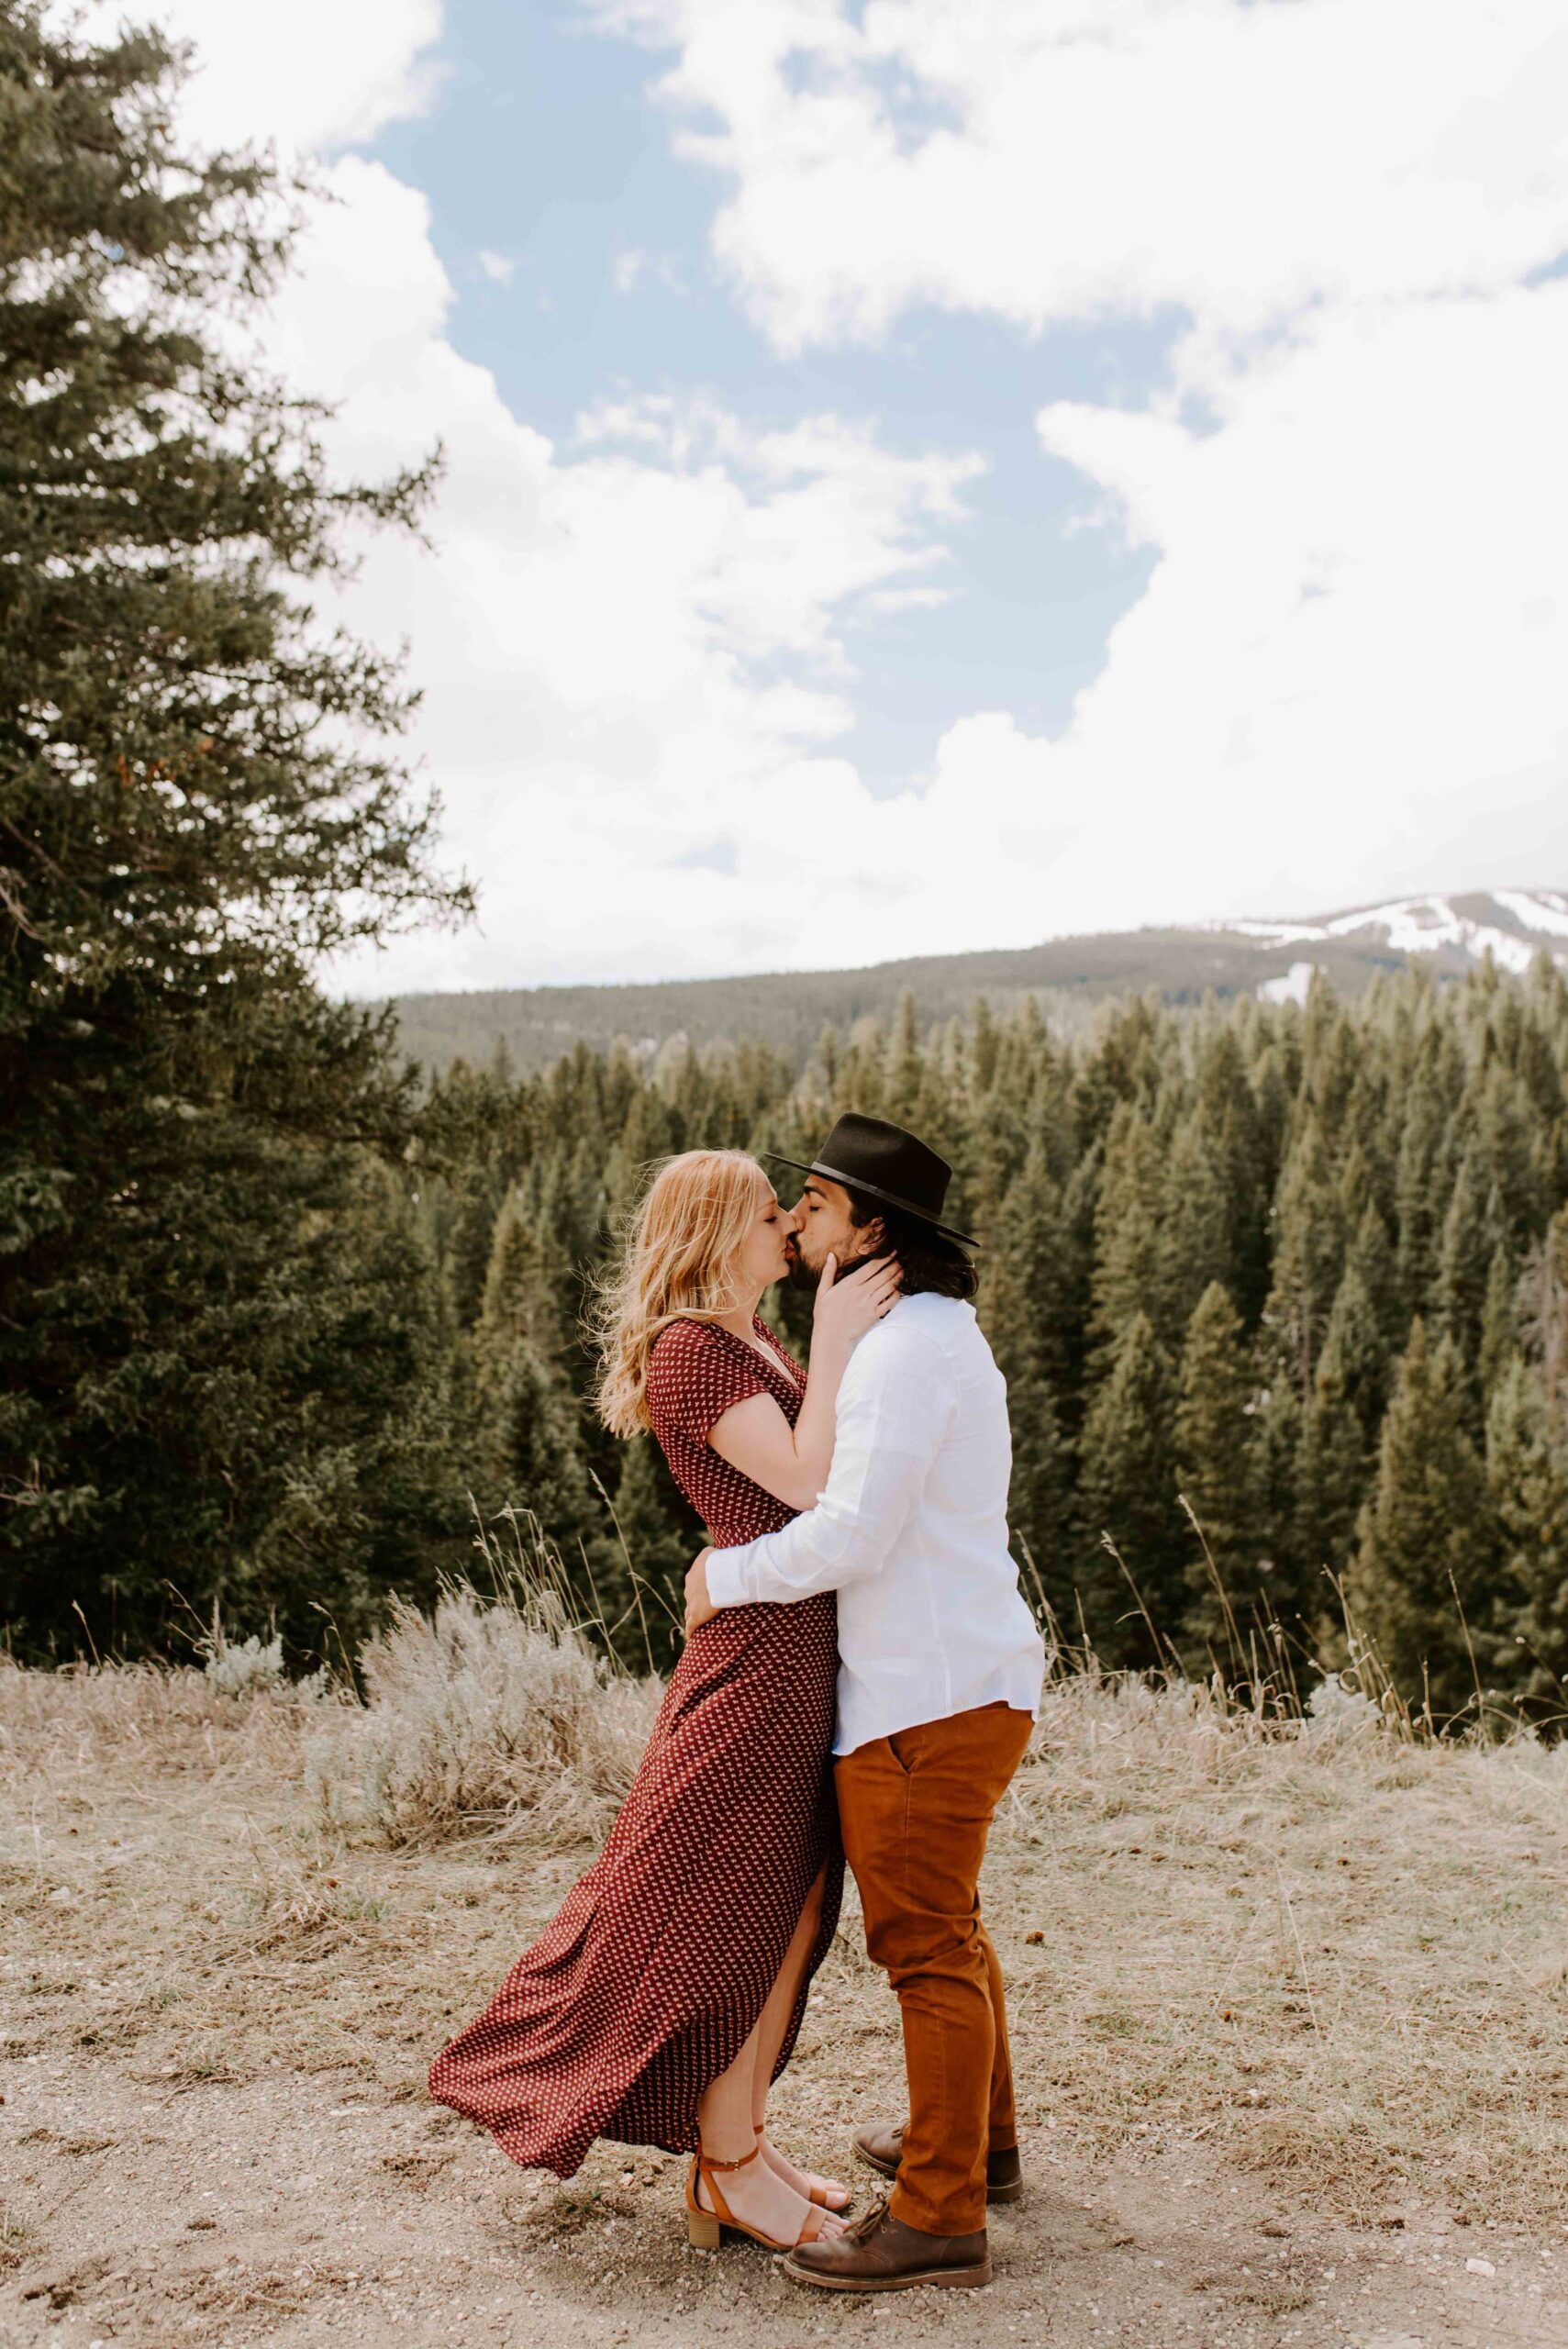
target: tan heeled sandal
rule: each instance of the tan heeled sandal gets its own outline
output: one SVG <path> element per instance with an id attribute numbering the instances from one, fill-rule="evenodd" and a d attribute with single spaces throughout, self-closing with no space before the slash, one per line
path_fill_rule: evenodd
<path id="1" fill-rule="evenodd" d="M 844 2203 L 836 2208 L 828 2200 L 825 2189 L 814 2185 L 807 2189 L 807 2199 L 817 2208 L 833 2212 L 837 2216 L 842 2216 L 852 2207 L 855 2198 L 853 2190 L 846 2190 L 846 2199 Z M 756 2134 L 760 2140 L 766 2132 L 765 2124 L 756 2125 Z"/>
<path id="2" fill-rule="evenodd" d="M 713 2161 L 699 2150 L 693 2157 L 685 2186 L 688 2244 L 694 2248 L 713 2251 L 719 2249 L 725 2227 L 748 2238 L 772 2251 L 785 2252 L 819 2238 L 820 2221 L 813 2210 L 800 2233 L 793 2242 L 774 2239 L 734 2216 L 716 2181 L 716 2173 L 728 2173 L 746 2167 L 760 2157 L 760 2146 L 737 2162 Z M 706 2179 L 715 2206 L 710 2211 L 697 2200 L 697 2185 Z"/>

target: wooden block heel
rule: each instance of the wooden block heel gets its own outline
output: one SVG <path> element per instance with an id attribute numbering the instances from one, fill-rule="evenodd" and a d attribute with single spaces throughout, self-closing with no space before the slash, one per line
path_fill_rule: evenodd
<path id="1" fill-rule="evenodd" d="M 721 2226 L 717 2217 L 704 2211 L 688 2208 L 686 2216 L 688 2246 L 704 2251 L 718 2251 L 721 2242 Z"/>

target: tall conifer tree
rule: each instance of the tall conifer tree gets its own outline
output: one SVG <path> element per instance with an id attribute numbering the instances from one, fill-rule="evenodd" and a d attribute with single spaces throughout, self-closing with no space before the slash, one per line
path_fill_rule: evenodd
<path id="1" fill-rule="evenodd" d="M 1227 1289 L 1215 1281 L 1205 1291 L 1191 1318 L 1180 1367 L 1175 1428 L 1176 1474 L 1182 1493 L 1198 1520 L 1207 1550 L 1191 1534 L 1187 1543 L 1186 1579 L 1190 1597 L 1184 1627 L 1188 1639 L 1224 1653 L 1229 1620 L 1248 1627 L 1268 1606 L 1262 1532 L 1258 1465 L 1251 1417 L 1253 1377 L 1241 1324 Z"/>
<path id="2" fill-rule="evenodd" d="M 1352 1613 L 1406 1700 L 1418 1710 L 1427 1690 L 1439 1720 L 1473 1709 L 1474 1672 L 1471 1651 L 1477 1625 L 1483 1624 L 1497 1553 L 1496 1525 L 1485 1469 L 1470 1436 L 1463 1366 L 1451 1338 L 1433 1349 L 1420 1319 L 1417 1319 L 1382 1431 L 1376 1481 L 1360 1519 L 1358 1553 L 1347 1583 Z"/>
<path id="3" fill-rule="evenodd" d="M 1232 1247 L 1232 1219 L 1220 1168 L 1195 1117 L 1187 1116 L 1178 1125 L 1167 1156 L 1156 1253 L 1156 1287 L 1147 1301 L 1167 1342 L 1177 1348 L 1184 1343 L 1191 1319 L 1207 1290 L 1216 1284 L 1229 1293 L 1238 1271 Z"/>
<path id="4" fill-rule="evenodd" d="M 1113 1355 L 1129 1326 L 1142 1313 L 1152 1318 L 1159 1308 L 1162 1266 L 1161 1216 L 1163 1194 L 1163 1152 L 1151 1125 L 1129 1103 L 1122 1103 L 1112 1119 L 1095 1208 L 1094 1330 L 1103 1356 Z"/>
<path id="5" fill-rule="evenodd" d="M 1568 1449 L 1555 1427 L 1540 1380 L 1516 1353 L 1499 1377 L 1487 1418 L 1487 1470 L 1501 1534 L 1501 1561 L 1496 1589 L 1482 1625 L 1489 1675 L 1507 1696 L 1560 1730 L 1568 1711 Z"/>
<path id="6" fill-rule="evenodd" d="M 1298 1529 L 1296 1546 L 1310 1575 L 1325 1567 L 1342 1579 L 1353 1556 L 1360 1510 L 1369 1487 L 1372 1448 L 1385 1406 L 1390 1366 L 1371 1298 L 1353 1258 L 1340 1284 L 1315 1375 L 1312 1397 L 1303 1418 L 1296 1499 Z"/>
<path id="7" fill-rule="evenodd" d="M 172 1581 L 199 1610 L 243 1568 L 258 1607 L 275 1595 L 260 1563 L 282 1554 L 304 1490 L 322 1489 L 333 1445 L 340 1502 L 313 1519 L 313 1571 L 357 1591 L 423 1570 L 415 1523 L 388 1454 L 439 1392 L 413 1331 L 429 1324 L 428 1271 L 415 1247 L 394 1272 L 368 1210 L 377 1154 L 400 1163 L 413 1136 L 414 1093 L 390 1061 L 387 1019 L 326 1001 L 308 976 L 317 958 L 453 899 L 430 870 L 431 825 L 390 747 L 408 711 L 393 667 L 315 620 L 308 588 L 335 572 L 346 526 L 412 521 L 425 487 L 417 475 L 363 487 L 332 478 L 312 411 L 236 357 L 222 313 L 254 301 L 285 260 L 275 179 L 260 161 L 188 152 L 174 128 L 172 55 L 157 34 L 122 32 L 100 44 L 28 5 L 0 8 L 0 1530 L 12 1622 L 23 1649 L 76 1642 L 83 1615 L 100 1647 L 158 1640 Z"/>
<path id="8" fill-rule="evenodd" d="M 1084 1587 L 1093 1595 L 1097 1630 L 1112 1663 L 1158 1662 L 1156 1641 L 1175 1645 L 1187 1604 L 1184 1525 L 1177 1504 L 1173 1431 L 1174 1381 L 1172 1367 L 1146 1313 L 1137 1313 L 1121 1334 L 1107 1374 L 1087 1411 L 1082 1445 L 1079 1503 Z M 1152 1624 L 1152 1632 L 1141 1620 L 1132 1595 L 1100 1544 L 1106 1533 L 1114 1541 Z"/>

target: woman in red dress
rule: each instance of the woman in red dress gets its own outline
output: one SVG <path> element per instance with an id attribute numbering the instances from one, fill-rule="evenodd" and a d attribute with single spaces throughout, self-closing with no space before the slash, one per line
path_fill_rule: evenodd
<path id="1" fill-rule="evenodd" d="M 638 1776 L 601 1854 L 482 2012 L 440 2052 L 428 2071 L 432 2095 L 489 2129 L 515 2162 L 572 2176 L 596 2137 L 695 2154 L 686 2188 L 689 2240 L 717 2244 L 720 2221 L 778 2249 L 837 2230 L 849 2190 L 794 2165 L 766 2132 L 766 2096 L 791 2055 L 809 1987 L 836 1928 L 843 1869 L 830 1767 L 837 1670 L 836 1603 L 826 1594 L 796 1605 L 727 1609 L 692 1638 L 674 1670 Z M 879 1261 L 817 1289 L 809 1380 L 755 1311 L 765 1288 L 789 1273 L 796 1225 L 756 1161 L 734 1152 L 693 1152 L 666 1163 L 649 1190 L 602 1314 L 601 1415 L 618 1435 L 651 1428 L 716 1545 L 732 1545 L 780 1528 L 820 1493 L 831 1458 L 837 1385 L 856 1339 L 895 1301 L 897 1267 Z"/>

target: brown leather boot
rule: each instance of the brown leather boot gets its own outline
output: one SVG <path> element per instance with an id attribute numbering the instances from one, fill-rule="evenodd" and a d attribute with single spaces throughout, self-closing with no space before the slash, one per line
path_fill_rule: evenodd
<path id="1" fill-rule="evenodd" d="M 930 2235 L 906 2225 L 880 2202 L 862 2220 L 839 2235 L 797 2246 L 782 2263 L 783 2272 L 794 2281 L 844 2292 L 867 2293 L 929 2286 L 974 2288 L 991 2284 L 993 2277 L 985 2231 L 949 2237 Z"/>
<path id="2" fill-rule="evenodd" d="M 854 2131 L 853 2143 L 858 2157 L 886 2177 L 896 2178 L 906 2123 L 867 2123 Z M 1024 2191 L 1020 2159 L 1017 2147 L 993 2152 L 987 2157 L 987 2204 L 1006 2204 L 1018 2200 Z"/>

